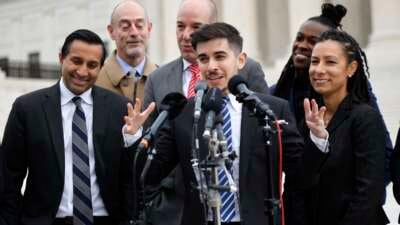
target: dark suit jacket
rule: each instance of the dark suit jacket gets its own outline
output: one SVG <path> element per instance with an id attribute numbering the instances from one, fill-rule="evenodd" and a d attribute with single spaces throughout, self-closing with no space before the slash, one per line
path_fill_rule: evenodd
<path id="1" fill-rule="evenodd" d="M 396 200 L 399 205 L 400 203 L 400 127 L 397 133 L 397 136 L 395 146 L 391 161 L 391 172 L 393 184 L 393 193 Z M 399 217 L 399 225 L 400 223 L 400 215 Z"/>
<path id="2" fill-rule="evenodd" d="M 316 175 L 316 181 L 307 201 L 310 224 L 317 225 L 345 225 L 362 224 L 366 225 L 379 224 L 386 224 L 386 218 L 381 208 L 384 189 L 384 178 L 385 142 L 384 125 L 381 117 L 377 111 L 367 104 L 354 103 L 349 95 L 342 102 L 328 125 L 327 129 L 329 133 L 329 153 L 321 157 L 326 157 L 325 161 L 320 168 L 315 169 L 319 171 Z M 308 151 L 313 148 L 307 148 L 310 142 L 309 139 L 306 143 L 306 149 L 304 154 L 305 160 L 305 164 L 309 166 L 320 158 L 322 154 L 314 151 Z"/>
<path id="3" fill-rule="evenodd" d="M 3 141 L 3 146 L 7 163 L 6 175 L 9 179 L 6 190 L 4 207 L 0 213 L 7 221 L 9 225 L 50 225 L 55 217 L 62 197 L 64 182 L 64 163 L 73 163 L 64 161 L 64 147 L 59 84 L 56 85 L 27 94 L 17 98 L 13 105 L 5 130 Z M 127 99 L 102 88 L 94 86 L 92 90 L 93 100 L 93 142 L 95 154 L 95 170 L 101 196 L 109 215 L 117 221 L 128 218 L 131 201 L 132 155 L 123 146 L 122 130 L 123 122 L 123 117 L 126 113 L 126 107 Z M 29 171 L 23 197 L 20 190 L 28 169 Z"/>
<path id="4" fill-rule="evenodd" d="M 203 210 L 199 198 L 198 191 L 193 189 L 191 185 L 196 182 L 191 164 L 191 148 L 193 116 L 193 112 L 194 104 L 192 100 L 185 107 L 182 112 L 169 126 L 165 126 L 160 132 L 159 138 L 156 145 L 158 152 L 153 161 L 148 174 L 147 179 L 149 184 L 156 184 L 172 170 L 179 162 L 181 165 L 183 173 L 183 181 L 185 188 L 185 200 L 182 224 L 204 224 Z M 245 224 L 260 225 L 268 225 L 269 221 L 264 213 L 264 205 L 263 200 L 268 190 L 268 176 L 266 170 L 267 162 L 263 136 L 261 127 L 257 124 L 257 119 L 249 116 L 249 112 L 243 105 L 241 128 L 241 132 L 239 164 L 239 189 L 241 218 Z M 268 103 L 278 118 L 287 120 L 290 124 L 283 127 L 283 164 L 286 175 L 285 190 L 289 192 L 297 190 L 299 182 L 299 178 L 296 174 L 299 170 L 303 146 L 303 141 L 297 130 L 293 117 L 290 112 L 287 102 L 271 96 L 262 96 L 262 100 Z M 208 152 L 207 145 L 201 136 L 204 131 L 204 113 L 200 118 L 199 125 L 200 157 L 203 159 Z M 275 160 L 277 157 L 277 139 L 274 134 L 271 139 L 272 145 L 270 148 L 274 155 Z"/>
<path id="5" fill-rule="evenodd" d="M 171 62 L 159 68 L 150 74 L 145 84 L 144 97 L 144 109 L 152 102 L 155 101 L 158 108 L 166 94 L 173 92 L 178 92 L 184 95 L 182 88 L 183 83 L 182 79 L 183 67 L 183 62 L 181 56 Z M 168 222 L 169 225 L 179 224 L 180 218 L 182 214 L 183 201 L 181 197 L 184 191 L 184 186 L 182 182 L 182 175 L 181 168 L 178 166 L 163 183 L 161 187 L 167 195 L 169 203 L 165 204 L 165 201 L 158 211 L 161 212 L 161 221 L 164 225 Z M 248 58 L 244 67 L 239 73 L 243 76 L 251 90 L 262 93 L 268 93 L 268 87 L 265 79 L 265 75 L 259 63 L 250 58 Z M 157 109 L 145 123 L 144 127 L 149 127 L 156 118 L 158 114 Z M 152 222 L 157 225 L 158 224 L 158 219 Z M 166 219 L 169 214 L 170 218 Z M 172 205 L 175 207 L 170 207 Z"/>

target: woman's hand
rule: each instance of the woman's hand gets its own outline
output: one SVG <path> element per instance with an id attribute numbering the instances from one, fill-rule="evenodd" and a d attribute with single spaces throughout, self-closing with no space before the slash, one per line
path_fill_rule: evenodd
<path id="1" fill-rule="evenodd" d="M 308 98 L 304 98 L 304 104 L 305 120 L 307 125 L 310 130 L 316 137 L 326 139 L 328 136 L 328 132 L 325 127 L 326 127 L 324 121 L 324 116 L 326 111 L 326 107 L 324 106 L 319 109 L 318 105 L 314 99 L 311 100 L 311 104 Z"/>

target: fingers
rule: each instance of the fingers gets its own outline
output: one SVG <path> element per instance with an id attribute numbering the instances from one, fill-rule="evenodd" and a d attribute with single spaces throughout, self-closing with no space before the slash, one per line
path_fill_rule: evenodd
<path id="1" fill-rule="evenodd" d="M 136 113 L 140 113 L 141 108 L 141 104 L 142 104 L 140 99 L 138 98 L 136 98 L 135 101 L 135 105 L 134 109 Z"/>
<path id="2" fill-rule="evenodd" d="M 311 101 L 311 105 L 312 113 L 315 115 L 319 114 L 318 113 L 318 109 L 319 111 L 318 106 L 318 105 L 315 100 L 316 99 L 312 99 Z"/>
<path id="3" fill-rule="evenodd" d="M 155 107 L 155 102 L 153 102 L 145 109 L 147 110 L 145 110 L 140 114 L 142 115 L 146 118 L 148 117 L 150 113 L 154 111 Z"/>
<path id="4" fill-rule="evenodd" d="M 319 118 L 323 120 L 325 112 L 326 112 L 326 107 L 324 106 L 320 108 L 319 115 L 318 113 Z"/>
<path id="5" fill-rule="evenodd" d="M 127 103 L 127 107 L 128 115 L 129 117 L 133 117 L 135 113 L 135 111 L 131 103 Z"/>
<path id="6" fill-rule="evenodd" d="M 307 118 L 309 117 L 311 113 L 310 106 L 310 102 L 308 98 L 305 98 L 303 102 L 303 104 L 305 116 Z"/>

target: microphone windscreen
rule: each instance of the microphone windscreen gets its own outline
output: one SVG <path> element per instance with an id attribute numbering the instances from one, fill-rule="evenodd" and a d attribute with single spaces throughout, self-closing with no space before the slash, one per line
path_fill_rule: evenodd
<path id="1" fill-rule="evenodd" d="M 195 91 L 196 93 L 200 90 L 206 90 L 207 88 L 207 82 L 203 80 L 199 80 L 201 81 L 198 81 L 195 87 Z"/>
<path id="2" fill-rule="evenodd" d="M 239 94 L 237 87 L 239 84 L 245 84 L 247 87 L 247 84 L 243 77 L 239 75 L 235 75 L 229 80 L 228 84 L 228 88 L 231 94 L 235 95 Z"/>
<path id="3" fill-rule="evenodd" d="M 162 101 L 160 105 L 160 111 L 164 111 L 165 110 L 169 112 L 168 117 L 170 120 L 176 118 L 174 117 L 178 116 L 181 111 L 185 105 L 186 105 L 187 101 L 186 97 L 180 93 L 176 92 L 172 92 L 172 93 L 167 94 Z"/>
<path id="4" fill-rule="evenodd" d="M 205 97 L 203 106 L 205 111 L 209 111 L 211 110 L 218 114 L 222 109 L 223 105 L 222 92 L 219 88 L 210 88 L 207 92 L 206 97 Z"/>

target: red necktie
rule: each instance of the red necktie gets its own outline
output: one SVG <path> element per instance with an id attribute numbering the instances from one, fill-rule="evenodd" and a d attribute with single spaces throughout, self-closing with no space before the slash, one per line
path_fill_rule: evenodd
<path id="1" fill-rule="evenodd" d="M 189 67 L 189 69 L 191 73 L 191 79 L 189 83 L 187 98 L 189 98 L 195 96 L 195 87 L 198 80 L 200 80 L 200 72 L 198 64 L 191 64 Z"/>

